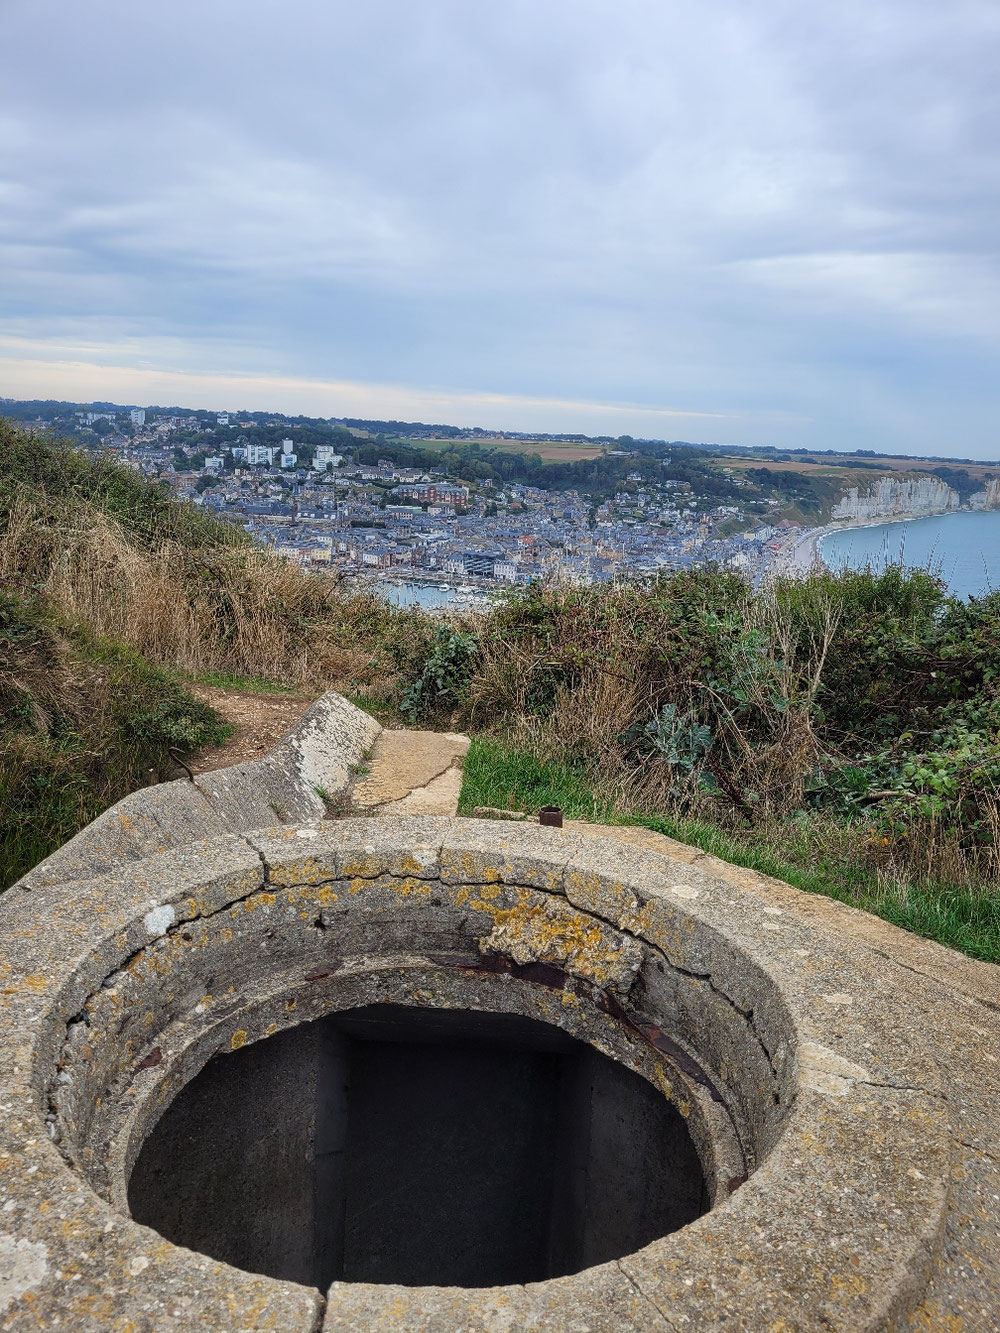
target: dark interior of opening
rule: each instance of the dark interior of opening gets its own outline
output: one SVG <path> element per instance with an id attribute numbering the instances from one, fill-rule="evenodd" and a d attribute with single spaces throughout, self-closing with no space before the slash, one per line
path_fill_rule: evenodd
<path id="1" fill-rule="evenodd" d="M 543 1280 L 627 1254 L 696 1218 L 709 1206 L 701 1166 L 683 1120 L 670 1103 L 638 1075 L 551 1026 L 517 1016 L 375 1005 L 322 1019 L 212 1060 L 173 1103 L 144 1146 L 129 1183 L 132 1216 L 174 1242 L 244 1269 L 325 1288 L 334 1280 L 469 1287 Z"/>

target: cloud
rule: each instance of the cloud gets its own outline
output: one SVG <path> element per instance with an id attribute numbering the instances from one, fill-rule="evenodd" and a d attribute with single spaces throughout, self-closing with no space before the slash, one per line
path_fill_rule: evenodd
<path id="1" fill-rule="evenodd" d="M 538 397 L 386 384 L 331 381 L 272 375 L 202 373 L 63 357 L 66 347 L 45 343 L 43 356 L 27 357 L 16 353 L 31 349 L 27 340 L 0 338 L 0 394 L 11 397 L 68 398 L 78 401 L 109 400 L 132 404 L 181 404 L 215 409 L 278 410 L 307 415 L 427 420 L 496 426 L 502 421 L 506 429 L 649 435 L 660 438 L 688 431 L 725 433 L 740 424 L 732 414 L 694 412 L 681 408 Z"/>
<path id="2" fill-rule="evenodd" d="M 997 231 L 1000 11 L 984 0 L 957 0 L 946 9 L 898 0 L 846 0 L 835 8 L 719 0 L 696 8 L 673 0 L 511 0 L 500 8 L 449 0 L 319 4 L 312 0 L 176 0 L 169 6 L 136 5 L 129 0 L 9 0 L 0 10 L 0 313 L 7 332 L 71 349 L 61 359 L 128 368 L 138 356 L 159 371 L 350 385 L 438 385 L 515 413 L 528 400 L 574 417 L 578 404 L 623 404 L 655 420 L 660 404 L 683 404 L 695 422 L 724 418 L 758 439 L 766 426 L 776 442 L 913 449 L 955 439 L 958 452 L 996 454 L 999 246 Z"/>

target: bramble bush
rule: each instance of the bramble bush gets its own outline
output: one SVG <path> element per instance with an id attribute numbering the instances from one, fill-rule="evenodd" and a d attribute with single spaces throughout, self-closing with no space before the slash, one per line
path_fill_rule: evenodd
<path id="1" fill-rule="evenodd" d="M 468 687 L 472 666 L 478 653 L 478 645 L 474 636 L 443 623 L 434 630 L 420 674 L 402 693 L 399 709 L 407 720 L 416 722 L 446 708 L 453 709 L 461 704 Z"/>
<path id="2" fill-rule="evenodd" d="M 515 592 L 482 620 L 474 642 L 445 663 L 438 640 L 427 680 L 446 669 L 448 685 L 434 696 L 466 724 L 587 775 L 590 781 L 628 793 L 631 805 L 736 827 L 792 819 L 813 810 L 836 818 L 888 866 L 916 872 L 992 878 L 997 874 L 996 834 L 1000 815 L 1000 593 L 962 602 L 926 571 L 890 567 L 883 571 L 821 571 L 756 591 L 733 572 L 705 567 L 630 584 L 583 587 L 536 583 Z M 414 698 L 422 699 L 429 686 L 420 677 Z"/>

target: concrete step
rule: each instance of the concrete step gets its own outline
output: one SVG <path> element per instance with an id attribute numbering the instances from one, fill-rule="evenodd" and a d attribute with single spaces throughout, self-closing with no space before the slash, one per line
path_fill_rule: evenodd
<path id="1" fill-rule="evenodd" d="M 462 780 L 462 762 L 469 746 L 469 737 L 455 733 L 439 733 L 427 731 L 385 730 L 378 736 L 369 759 L 355 782 L 352 793 L 352 807 L 356 813 L 387 815 L 456 815 Z"/>

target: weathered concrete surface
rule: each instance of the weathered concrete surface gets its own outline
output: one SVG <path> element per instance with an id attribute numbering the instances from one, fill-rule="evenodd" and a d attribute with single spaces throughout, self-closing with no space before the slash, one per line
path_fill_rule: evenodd
<path id="1" fill-rule="evenodd" d="M 869 946 L 873 952 L 927 977 L 944 983 L 956 991 L 991 1008 L 1000 1010 L 1000 969 L 902 929 L 871 914 L 825 896 L 805 892 L 772 878 L 727 862 L 691 846 L 642 827 L 593 824 L 569 819 L 565 826 L 589 838 L 606 839 L 698 867 L 702 871 L 752 893 L 773 906 L 784 907 L 819 928 L 835 934 L 845 934 Z"/>
<path id="2" fill-rule="evenodd" d="M 37 888 L 105 874 L 124 864 L 185 847 L 197 841 L 281 823 L 314 822 L 324 817 L 329 803 L 344 795 L 352 781 L 354 769 L 375 743 L 381 731 L 379 723 L 332 691 L 318 699 L 274 750 L 264 758 L 198 775 L 193 783 L 183 780 L 142 789 L 122 799 L 19 881 Z"/>
<path id="3" fill-rule="evenodd" d="M 8 890 L 0 907 L 0 1085 L 0 1329 L 60 1327 L 73 1330 L 151 1333 L 155 1330 L 271 1330 L 275 1333 L 312 1333 L 322 1306 L 316 1293 L 235 1270 L 171 1245 L 102 1202 L 56 1146 L 47 1097 L 38 1086 L 39 1060 L 51 1077 L 70 1022 L 101 971 L 120 965 L 170 926 L 246 893 L 264 880 L 260 860 L 241 838 L 228 838 L 125 868 L 123 876 L 45 888 L 25 885 Z"/>
<path id="4" fill-rule="evenodd" d="M 171 1245 L 127 1218 L 127 1179 L 151 1125 L 212 1056 L 341 1009 L 380 1003 L 516 1012 L 563 1028 L 640 1073 L 685 1113 L 717 1205 L 709 1215 L 636 1253 L 552 1282 L 474 1290 L 334 1284 L 325 1309 L 326 1329 L 557 1330 L 915 1330 L 969 1333 L 1000 1328 L 1000 1161 L 995 1142 L 1000 1089 L 1000 973 L 833 901 L 808 895 L 643 831 L 397 817 L 321 823 L 321 801 L 341 794 L 378 735 L 377 723 L 327 695 L 272 765 L 199 784 L 171 783 L 130 796 L 7 893 L 0 913 L 0 1328 L 317 1330 L 325 1315 L 318 1291 L 231 1268 Z"/>
<path id="5" fill-rule="evenodd" d="M 908 998 L 909 1024 L 925 1032 L 931 1054 L 941 1073 L 955 1124 L 950 1204 L 941 1254 L 933 1270 L 922 1302 L 901 1327 L 933 1333 L 969 1333 L 1000 1328 L 1000 1154 L 997 1149 L 1000 1099 L 1000 969 L 911 934 L 858 909 L 818 895 L 807 894 L 781 882 L 730 864 L 645 828 L 600 826 L 571 821 L 569 827 L 592 839 L 617 841 L 708 875 L 756 898 L 773 933 L 780 937 L 795 923 L 804 922 L 835 948 L 840 940 L 869 951 L 871 975 Z M 853 1007 L 854 997 L 843 995 L 840 1002 Z"/>
<path id="6" fill-rule="evenodd" d="M 460 734 L 419 731 L 386 731 L 379 736 L 366 766 L 368 771 L 358 779 L 352 793 L 352 804 L 358 813 L 425 815 L 453 815 L 457 812 L 461 783 L 461 765 L 469 746 L 469 738 Z"/>
<path id="7" fill-rule="evenodd" d="M 178 1244 L 239 1268 L 311 1286 L 325 1286 L 335 1274 L 323 1269 L 326 1218 L 317 1198 L 317 1155 L 324 1153 L 322 1108 L 333 1081 L 328 1075 L 335 1053 L 315 1024 L 307 1024 L 209 1063 L 200 1077 L 182 1091 L 140 1156 L 129 1182 L 128 1199 L 132 1216 Z"/>
<path id="8" fill-rule="evenodd" d="M 541 1329 L 772 1328 L 853 1330 L 888 1328 L 918 1301 L 940 1245 L 951 1153 L 948 1105 L 909 997 L 873 978 L 869 952 L 839 940 L 834 948 L 806 923 L 765 918 L 757 898 L 700 871 L 569 831 L 449 819 L 378 819 L 282 830 L 154 858 L 118 877 L 10 893 L 1 907 L 0 1164 L 10 1217 L 9 1245 L 28 1257 L 2 1314 L 14 1328 L 59 1318 L 73 1328 L 142 1328 L 313 1328 L 319 1299 L 305 1288 L 245 1274 L 175 1248 L 121 1215 L 126 1178 L 152 1123 L 212 1054 L 245 1046 L 301 1021 L 360 1004 L 397 1003 L 521 1013 L 564 1028 L 641 1073 L 686 1114 L 718 1193 L 713 1212 L 633 1255 L 550 1282 L 483 1290 L 334 1286 L 325 1319 L 327 1328 Z M 751 1175 L 740 1187 L 718 1117 L 724 1118 Z"/>

